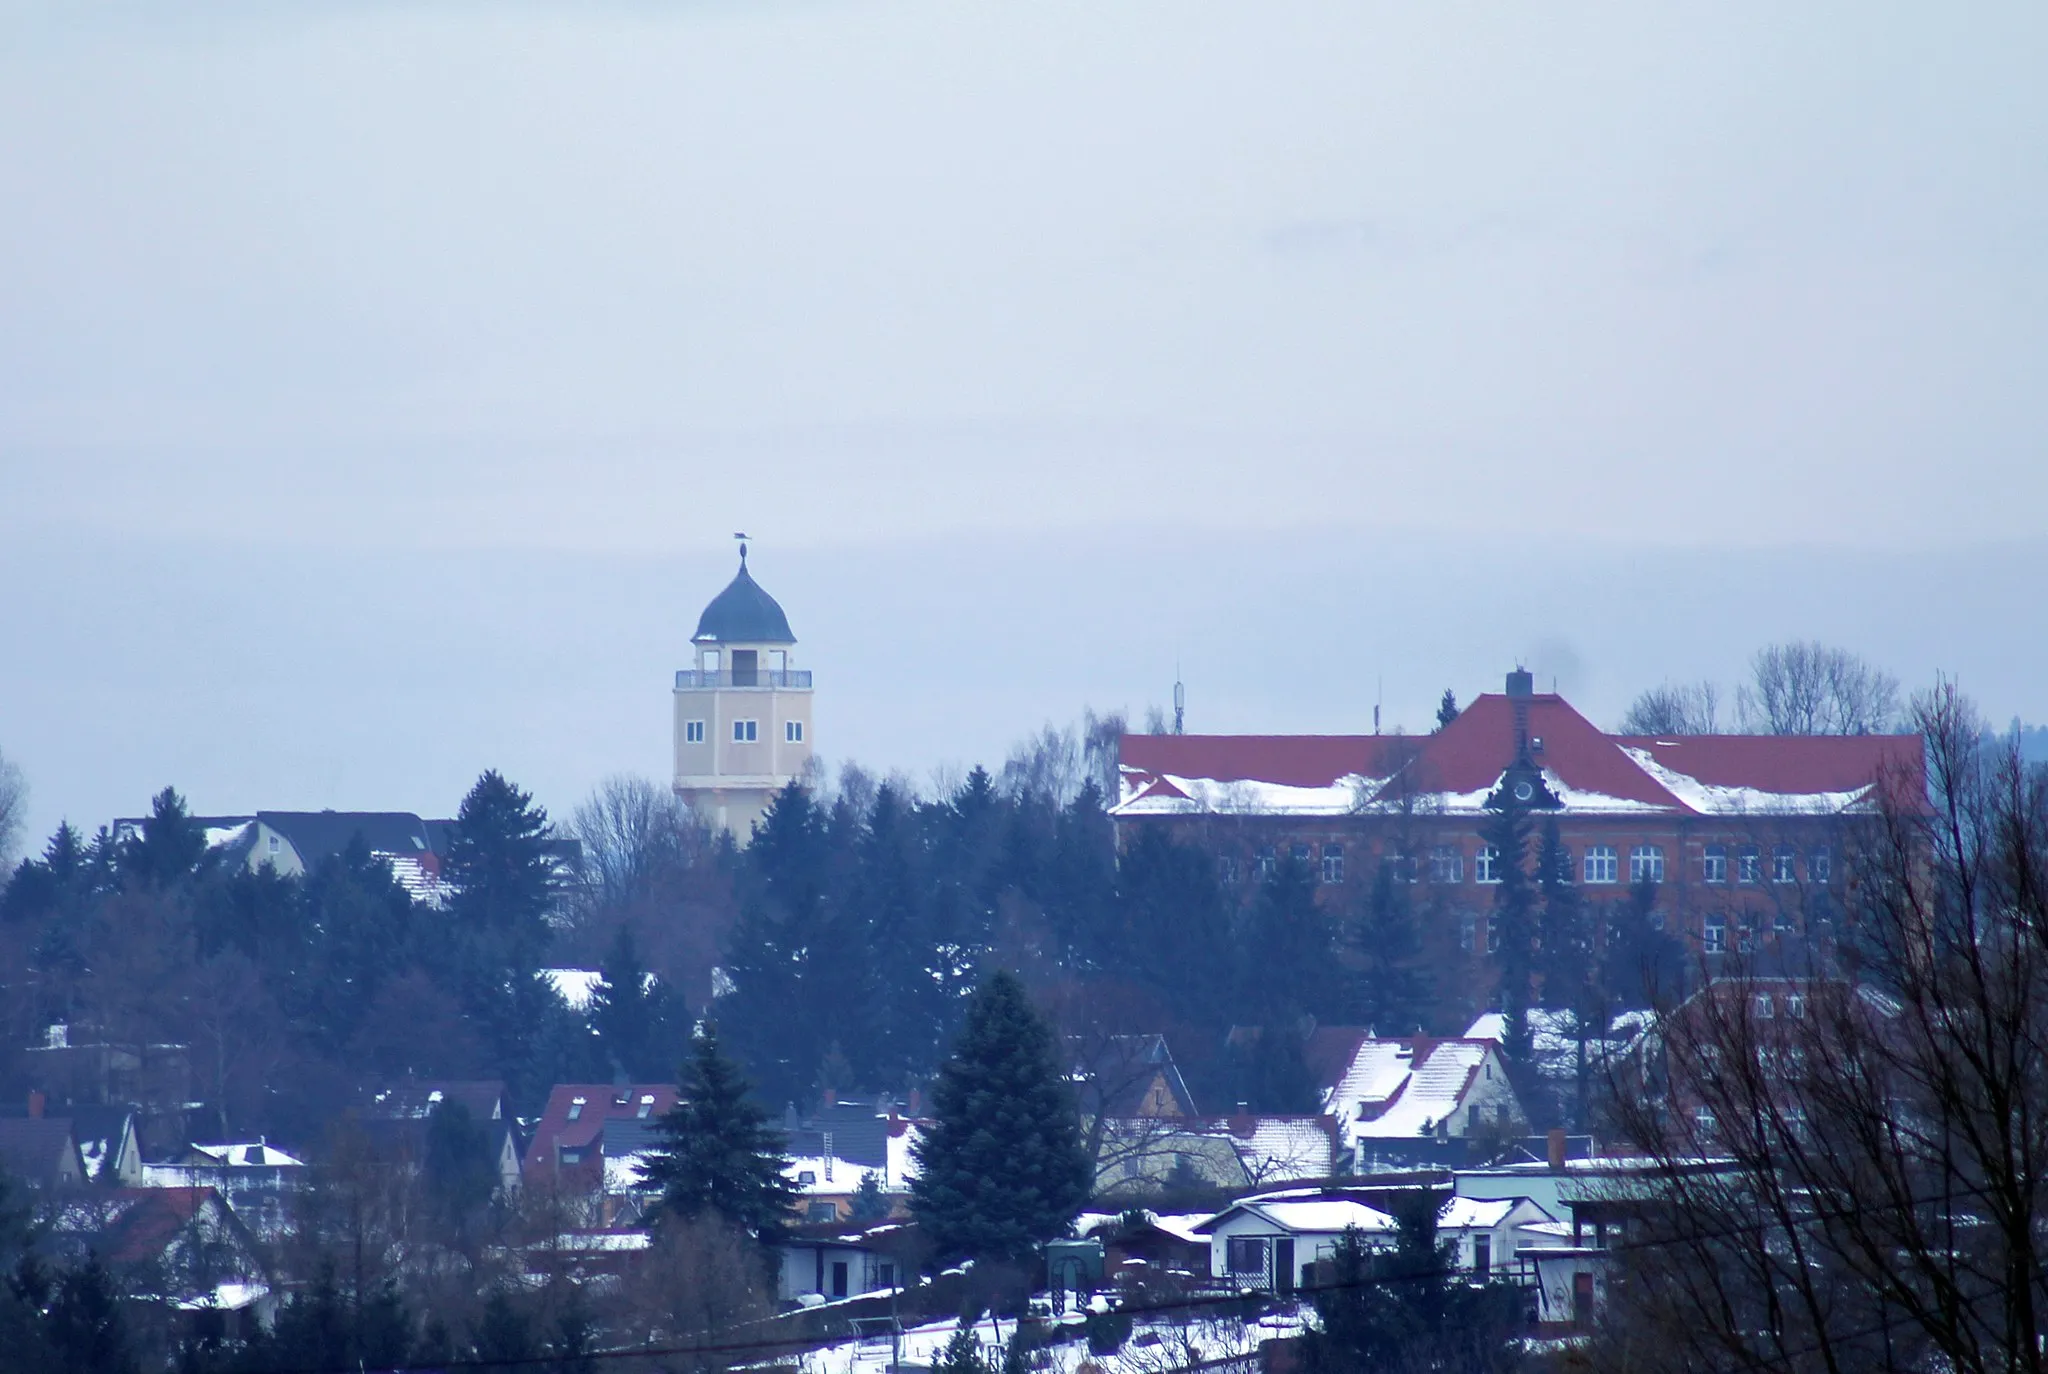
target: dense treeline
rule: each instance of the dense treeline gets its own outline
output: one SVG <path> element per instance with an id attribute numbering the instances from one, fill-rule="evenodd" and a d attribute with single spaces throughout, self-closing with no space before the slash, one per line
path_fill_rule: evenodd
<path id="1" fill-rule="evenodd" d="M 418 904 L 359 840 L 301 877 L 254 869 L 213 849 L 174 789 L 159 793 L 138 835 L 118 841 L 106 828 L 89 840 L 66 824 L 38 857 L 20 865 L 0 900 L 11 1089 L 22 1085 L 19 1047 L 41 1042 L 45 1026 L 62 1023 L 113 1044 L 185 1046 L 204 1117 L 185 1123 L 198 1138 L 269 1134 L 312 1146 L 361 1085 L 402 1076 L 505 1077 L 521 1103 L 534 1102 L 557 1077 L 610 1076 L 586 1027 L 535 974 L 559 937 L 553 917 L 562 897 L 546 813 L 497 773 L 486 773 L 464 801 L 447 861 L 452 897 L 444 908 Z"/>
<path id="2" fill-rule="evenodd" d="M 447 860 L 445 905 L 419 904 L 359 842 L 292 878 L 210 851 L 177 792 L 165 789 L 133 838 L 61 828 L 0 894 L 11 1096 L 27 1085 L 20 1050 L 60 1021 L 115 1043 L 186 1045 L 205 1115 L 186 1124 L 200 1137 L 269 1134 L 310 1150 L 365 1085 L 401 1077 L 503 1077 L 519 1110 L 531 1114 L 554 1081 L 671 1080 L 696 1017 L 714 1015 L 770 1108 L 835 1093 L 905 1092 L 927 1083 L 959 1026 L 968 991 L 998 967 L 1016 971 L 1063 1036 L 1164 1032 L 1205 1109 L 1315 1110 L 1300 1033 L 1317 1021 L 1454 1034 L 1497 993 L 1478 979 L 1429 892 L 1385 864 L 1336 889 L 1283 854 L 1265 879 L 1226 883 L 1211 852 L 1146 828 L 1119 854 L 1097 771 L 1045 765 L 1042 745 L 994 776 L 979 768 L 935 800 L 849 769 L 829 793 L 794 784 L 778 796 L 745 849 L 708 833 L 666 789 L 627 779 L 605 784 L 566 828 L 581 841 L 581 872 L 564 872 L 548 847 L 559 831 L 525 792 L 488 772 L 464 800 Z M 1505 1004 L 1564 1009 L 1596 1032 L 1614 1008 L 1646 1004 L 1645 966 L 1673 967 L 1676 949 L 1654 932 L 1648 891 L 1600 905 L 1549 879 L 1555 830 L 1515 821 L 1528 876 L 1495 892 Z M 572 1012 L 537 971 L 564 964 L 604 970 L 587 1009 Z"/>

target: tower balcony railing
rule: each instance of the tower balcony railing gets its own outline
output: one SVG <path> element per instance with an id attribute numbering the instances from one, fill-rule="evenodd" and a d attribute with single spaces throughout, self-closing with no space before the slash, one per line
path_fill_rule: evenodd
<path id="1" fill-rule="evenodd" d="M 751 671 L 727 669 L 715 671 L 685 669 L 676 671 L 675 684 L 676 690 L 697 689 L 812 689 L 812 670 L 783 670 L 759 669 Z"/>

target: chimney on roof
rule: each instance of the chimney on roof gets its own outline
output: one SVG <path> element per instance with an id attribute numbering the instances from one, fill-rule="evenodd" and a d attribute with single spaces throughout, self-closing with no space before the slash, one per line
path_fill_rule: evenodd
<path id="1" fill-rule="evenodd" d="M 46 1108 L 46 1096 L 41 1090 L 31 1090 L 27 1097 L 26 1109 L 28 1117 L 32 1119 L 40 1119 L 44 1117 Z"/>
<path id="2" fill-rule="evenodd" d="M 1547 1149 L 1549 1168 L 1554 1172 L 1561 1173 L 1565 1170 L 1566 1152 L 1566 1131 L 1561 1128 L 1551 1128 L 1547 1135 Z"/>
<path id="3" fill-rule="evenodd" d="M 1516 754 L 1516 762 L 1531 766 L 1528 727 L 1529 705 L 1533 692 L 1533 677 L 1526 669 L 1518 667 L 1506 676 L 1506 693 L 1513 705 Z"/>

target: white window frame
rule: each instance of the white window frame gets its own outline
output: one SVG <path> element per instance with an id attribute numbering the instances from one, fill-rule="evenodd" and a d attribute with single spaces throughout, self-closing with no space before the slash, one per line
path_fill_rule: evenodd
<path id="1" fill-rule="evenodd" d="M 1481 845 L 1475 855 L 1474 864 L 1474 874 L 1475 882 L 1487 885 L 1497 884 L 1501 881 L 1500 872 L 1500 854 L 1497 846 L 1489 845 Z"/>
<path id="2" fill-rule="evenodd" d="M 1463 882 L 1463 854 L 1457 847 L 1449 845 L 1439 845 L 1432 848 L 1430 859 L 1430 879 L 1432 883 L 1457 884 Z"/>
<path id="3" fill-rule="evenodd" d="M 685 743 L 704 743 L 706 739 L 706 722 L 701 719 L 685 721 Z"/>
<path id="4" fill-rule="evenodd" d="M 1830 847 L 1826 845 L 1818 845 L 1811 850 L 1808 857 L 1808 874 L 1810 881 L 1817 885 L 1827 886 L 1832 880 L 1832 856 Z"/>
<path id="5" fill-rule="evenodd" d="M 1702 952 L 1708 954 L 1720 954 L 1726 952 L 1726 923 L 1724 918 L 1717 914 L 1706 917 L 1702 929 Z"/>
<path id="6" fill-rule="evenodd" d="M 1753 845 L 1740 847 L 1736 855 L 1737 867 L 1736 880 L 1739 885 L 1755 885 L 1761 882 L 1762 868 L 1762 857 L 1760 849 Z"/>
<path id="7" fill-rule="evenodd" d="M 1784 885 L 1795 883 L 1797 879 L 1796 869 L 1797 849 L 1788 843 L 1774 846 L 1772 857 L 1773 884 Z"/>
<path id="8" fill-rule="evenodd" d="M 1718 885 L 1727 883 L 1728 877 L 1728 856 L 1726 846 L 1715 844 L 1704 846 L 1702 853 L 1702 879 L 1705 883 Z"/>
<path id="9" fill-rule="evenodd" d="M 733 732 L 732 739 L 734 743 L 758 743 L 758 719 L 747 719 L 736 719 L 732 722 Z"/>
<path id="10" fill-rule="evenodd" d="M 1630 880 L 1632 884 L 1646 882 L 1653 884 L 1662 884 L 1665 879 L 1665 859 L 1662 847 L 1654 844 L 1640 844 L 1632 847 L 1630 854 Z"/>
<path id="11" fill-rule="evenodd" d="M 1584 881 L 1590 885 L 1611 885 L 1619 882 L 1619 854 L 1616 846 L 1605 844 L 1587 846 L 1584 861 Z"/>
<path id="12" fill-rule="evenodd" d="M 1321 879 L 1324 884 L 1341 884 L 1344 880 L 1344 846 L 1340 843 L 1326 843 L 1322 848 L 1320 857 L 1321 869 Z"/>
<path id="13" fill-rule="evenodd" d="M 785 743 L 792 744 L 799 744 L 803 742 L 804 733 L 803 722 L 799 720 L 785 720 Z"/>

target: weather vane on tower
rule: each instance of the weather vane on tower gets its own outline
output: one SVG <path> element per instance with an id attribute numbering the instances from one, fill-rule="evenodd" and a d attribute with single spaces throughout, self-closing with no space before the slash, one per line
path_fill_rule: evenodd
<path id="1" fill-rule="evenodd" d="M 747 555 L 747 542 L 750 536 L 743 532 L 735 532 L 733 538 L 739 542 L 740 555 L 743 569 L 746 563 Z"/>

